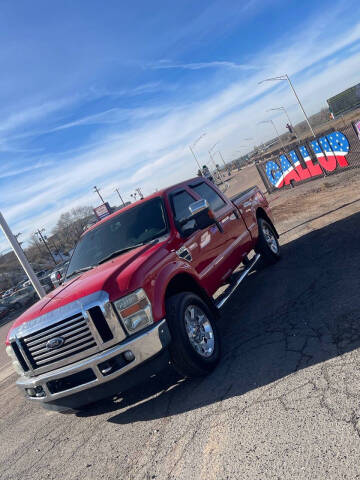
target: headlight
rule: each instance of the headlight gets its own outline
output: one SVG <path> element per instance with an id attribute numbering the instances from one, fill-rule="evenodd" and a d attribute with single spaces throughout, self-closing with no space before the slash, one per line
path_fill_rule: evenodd
<path id="1" fill-rule="evenodd" d="M 129 334 L 132 334 L 140 330 L 153 323 L 153 319 L 151 305 L 145 292 L 142 288 L 114 302 L 115 307 L 121 318 L 125 327 Z"/>
<path id="2" fill-rule="evenodd" d="M 6 348 L 6 352 L 11 359 L 12 360 L 12 364 L 15 370 L 19 375 L 23 375 L 24 371 L 21 366 L 12 347 L 11 346 L 7 346 Z"/>

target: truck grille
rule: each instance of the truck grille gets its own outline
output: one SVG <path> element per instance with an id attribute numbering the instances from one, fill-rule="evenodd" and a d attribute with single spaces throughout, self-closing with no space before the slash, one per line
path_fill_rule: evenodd
<path id="1" fill-rule="evenodd" d="M 67 318 L 52 325 L 22 338 L 21 340 L 24 352 L 28 359 L 34 369 L 50 366 L 55 366 L 56 362 L 69 363 L 70 357 L 78 356 L 78 354 L 89 350 L 96 346 L 96 342 L 90 329 L 88 323 L 81 313 Z M 49 348 L 49 341 L 57 339 L 60 346 L 53 349 Z"/>

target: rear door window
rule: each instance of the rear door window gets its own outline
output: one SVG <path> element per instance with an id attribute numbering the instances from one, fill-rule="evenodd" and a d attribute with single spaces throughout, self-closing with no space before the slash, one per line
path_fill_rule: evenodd
<path id="1" fill-rule="evenodd" d="M 209 204 L 211 210 L 215 212 L 219 210 L 224 207 L 226 203 L 217 193 L 217 192 L 204 182 L 195 185 L 191 185 L 190 188 L 196 192 L 200 197 L 207 200 Z"/>

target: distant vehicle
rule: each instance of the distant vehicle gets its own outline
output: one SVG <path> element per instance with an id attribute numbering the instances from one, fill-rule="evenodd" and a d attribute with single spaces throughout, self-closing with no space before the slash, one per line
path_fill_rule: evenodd
<path id="1" fill-rule="evenodd" d="M 37 272 L 36 273 L 37 277 L 40 278 L 44 277 L 45 276 L 49 273 L 49 270 L 41 270 Z"/>
<path id="2" fill-rule="evenodd" d="M 2 298 L 5 298 L 13 294 L 14 292 L 14 288 L 12 288 L 8 290 L 4 293 L 3 292 Z"/>
<path id="3" fill-rule="evenodd" d="M 1 299 L 0 304 L 1 307 L 5 307 L 12 311 L 15 310 L 17 310 L 21 308 L 21 304 L 17 302 L 16 297 L 16 295 L 11 295 L 13 296 L 9 296 L 3 299 Z"/>
<path id="4" fill-rule="evenodd" d="M 10 311 L 8 307 L 5 305 L 0 305 L 0 319 L 4 318 L 9 312 Z"/>
<path id="5" fill-rule="evenodd" d="M 43 286 L 46 285 L 47 285 L 52 288 L 53 286 L 50 276 L 51 272 L 51 270 L 42 270 L 38 272 L 36 272 L 36 276 L 39 278 L 40 282 Z M 26 280 L 26 281 L 22 283 L 22 288 L 25 288 L 31 286 L 31 284 L 30 280 Z"/>
<path id="6" fill-rule="evenodd" d="M 7 301 L 9 306 L 16 310 L 21 308 L 30 306 L 38 300 L 37 294 L 31 285 L 21 289 L 12 296 L 8 297 Z"/>
<path id="7" fill-rule="evenodd" d="M 50 276 L 51 281 L 54 286 L 55 287 L 59 286 L 63 278 L 69 264 L 69 261 L 67 261 L 55 268 L 53 271 Z"/>

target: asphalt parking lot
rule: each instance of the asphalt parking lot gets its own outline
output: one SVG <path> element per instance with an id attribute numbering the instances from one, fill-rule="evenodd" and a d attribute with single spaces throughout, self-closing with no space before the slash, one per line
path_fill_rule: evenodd
<path id="1" fill-rule="evenodd" d="M 360 479 L 360 294 L 360 215 L 352 205 L 352 210 L 343 209 L 341 218 L 326 213 L 312 230 L 308 225 L 281 237 L 283 259 L 274 266 L 253 272 L 224 310 L 220 325 L 223 336 L 223 360 L 212 376 L 197 380 L 185 381 L 170 371 L 114 400 L 99 403 L 78 415 L 63 415 L 44 411 L 24 400 L 14 385 L 15 376 L 1 376 L 9 367 L 1 355 L 0 375 L 0 479 L 147 479 Z M 7 326 L 2 326 L 0 336 L 4 337 Z"/>

